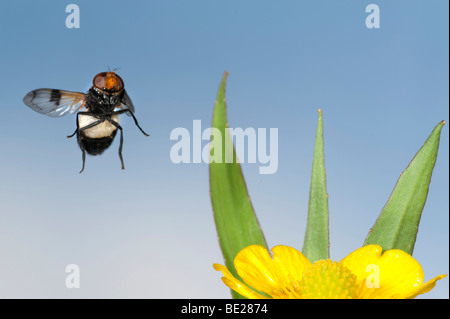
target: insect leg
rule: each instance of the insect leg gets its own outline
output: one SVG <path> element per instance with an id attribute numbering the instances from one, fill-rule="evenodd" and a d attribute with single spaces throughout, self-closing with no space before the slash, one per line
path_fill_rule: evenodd
<path id="1" fill-rule="evenodd" d="M 80 172 L 78 173 L 82 173 L 84 171 L 85 165 L 85 161 L 86 155 L 85 146 L 82 140 L 83 139 L 83 135 L 82 134 L 78 134 L 77 136 L 78 144 L 82 152 L 82 167 Z"/>
<path id="2" fill-rule="evenodd" d="M 120 130 L 120 143 L 118 152 L 121 163 L 121 167 L 123 171 L 125 169 L 122 155 L 123 139 L 123 132 L 122 128 L 118 123 L 113 120 L 108 118 L 107 120 L 117 128 Z"/>
<path id="3" fill-rule="evenodd" d="M 78 131 L 78 120 L 77 123 L 77 127 L 73 134 L 69 135 L 66 136 L 67 139 L 73 137 Z"/>
<path id="4" fill-rule="evenodd" d="M 68 137 L 71 137 L 76 133 L 80 131 L 83 131 L 87 129 L 95 126 L 102 123 L 104 120 L 105 119 L 100 119 L 100 120 L 93 122 L 81 128 L 78 127 L 78 120 L 77 123 L 77 129 L 74 134 L 71 134 L 73 135 Z M 80 172 L 78 173 L 82 173 L 84 171 L 86 154 L 85 148 L 83 143 L 81 142 L 80 144 L 80 139 L 83 138 L 79 135 L 77 135 L 79 142 L 80 149 L 82 150 L 82 168 Z M 88 112 L 79 112 L 83 114 L 86 113 L 90 113 Z M 91 114 L 86 114 L 89 115 Z"/>
<path id="5" fill-rule="evenodd" d="M 104 119 L 100 119 L 87 125 L 81 128 L 77 128 L 77 131 L 83 131 L 85 130 L 93 127 L 100 124 L 106 120 Z"/>
<path id="6" fill-rule="evenodd" d="M 83 172 L 85 167 L 85 163 L 86 153 L 84 147 L 81 148 L 82 152 L 82 168 L 80 172 L 78 173 L 82 173 Z"/>
<path id="7" fill-rule="evenodd" d="M 76 129 L 73 134 L 66 136 L 67 139 L 72 137 L 78 132 L 79 128 L 79 116 L 80 114 L 85 115 L 93 115 L 93 113 L 91 112 L 78 112 L 76 118 Z M 99 122 L 98 124 L 100 124 Z"/>
<path id="8" fill-rule="evenodd" d="M 127 112 L 133 117 L 135 124 L 145 136 L 149 137 L 150 135 L 145 132 L 139 125 L 137 120 L 133 113 L 128 109 L 125 109 L 121 110 L 113 112 L 113 114 L 118 114 L 116 115 L 122 114 Z"/>

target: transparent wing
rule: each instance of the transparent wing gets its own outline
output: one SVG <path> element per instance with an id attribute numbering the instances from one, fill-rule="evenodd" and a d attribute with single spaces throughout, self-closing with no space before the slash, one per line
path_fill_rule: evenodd
<path id="1" fill-rule="evenodd" d="M 53 117 L 59 117 L 69 113 L 74 114 L 84 106 L 86 94 L 82 93 L 55 89 L 38 89 L 30 92 L 23 97 L 23 102 L 34 111 Z"/>
<path id="2" fill-rule="evenodd" d="M 122 101 L 122 106 L 126 106 L 132 113 L 135 113 L 135 109 L 130 97 L 128 95 L 126 91 L 124 89 L 124 93 L 121 103 Z M 126 114 L 129 116 L 132 116 L 127 112 Z"/>

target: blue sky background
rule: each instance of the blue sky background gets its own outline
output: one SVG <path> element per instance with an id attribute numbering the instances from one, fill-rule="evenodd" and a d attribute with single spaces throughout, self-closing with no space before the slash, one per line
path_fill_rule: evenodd
<path id="1" fill-rule="evenodd" d="M 181 1 L 14 1 L 4 2 L 0 11 L 0 99 L 0 297 L 7 298 L 229 298 L 230 294 L 211 265 L 222 260 L 210 204 L 207 164 L 173 164 L 169 159 L 171 130 L 179 126 L 192 130 L 192 120 L 200 119 L 204 128 L 209 127 L 218 86 L 225 70 L 230 71 L 227 87 L 228 119 L 231 127 L 279 128 L 279 168 L 275 175 L 258 175 L 259 164 L 242 165 L 252 201 L 269 247 L 282 244 L 301 249 L 306 225 L 310 174 L 318 108 L 323 109 L 327 184 L 329 194 L 331 257 L 337 261 L 361 246 L 401 173 L 439 121 L 449 121 L 449 84 L 448 1 L 226 1 Z M 145 139 L 129 117 L 123 117 L 125 171 L 121 171 L 117 154 L 118 138 L 102 157 L 88 157 L 84 174 L 77 174 L 81 167 L 81 153 L 75 139 L 65 140 L 75 130 L 75 116 L 53 119 L 32 111 L 21 102 L 28 90 L 45 87 L 87 92 L 95 75 L 109 68 L 117 68 L 134 103 L 139 124 L 152 136 Z M 442 129 L 440 148 L 413 256 L 422 264 L 426 281 L 439 274 L 449 274 L 449 125 Z M 74 263 L 81 267 L 81 289 L 65 288 L 65 266 Z M 71 2 L 80 5 L 81 29 L 67 29 L 65 6 Z M 381 29 L 367 29 L 365 6 L 376 2 L 381 10 Z M 422 298 L 449 298 L 447 277 Z"/>

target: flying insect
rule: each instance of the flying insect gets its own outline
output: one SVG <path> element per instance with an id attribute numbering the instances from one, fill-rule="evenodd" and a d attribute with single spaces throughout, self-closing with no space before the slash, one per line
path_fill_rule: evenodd
<path id="1" fill-rule="evenodd" d="M 122 155 L 123 139 L 123 130 L 119 123 L 119 115 L 126 114 L 132 117 L 136 125 L 145 136 L 150 136 L 139 125 L 137 120 L 134 114 L 135 110 L 134 106 L 124 87 L 124 82 L 121 77 L 113 71 L 99 73 L 94 77 L 92 86 L 87 93 L 45 88 L 34 90 L 26 94 L 22 101 L 29 107 L 36 112 L 52 117 L 60 117 L 68 114 L 72 114 L 76 113 L 76 128 L 75 132 L 66 138 L 72 138 L 76 133 L 78 144 L 82 152 L 82 168 L 80 173 L 84 171 L 86 154 L 95 155 L 100 155 L 111 145 L 116 135 L 118 130 L 120 130 L 120 143 L 118 152 L 121 163 L 121 168 L 124 169 L 124 164 Z"/>

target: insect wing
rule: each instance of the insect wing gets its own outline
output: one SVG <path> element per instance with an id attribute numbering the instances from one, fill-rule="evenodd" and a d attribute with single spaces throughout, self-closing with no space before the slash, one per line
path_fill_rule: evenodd
<path id="1" fill-rule="evenodd" d="M 135 113 L 135 109 L 130 97 L 128 95 L 126 91 L 124 89 L 124 94 L 122 98 L 122 106 L 126 106 L 132 113 Z M 127 115 L 129 115 L 127 111 Z"/>
<path id="2" fill-rule="evenodd" d="M 76 92 L 54 89 L 38 89 L 32 91 L 25 95 L 23 102 L 34 111 L 53 117 L 59 117 L 69 113 L 74 114 L 84 106 L 86 94 L 80 92 Z"/>

